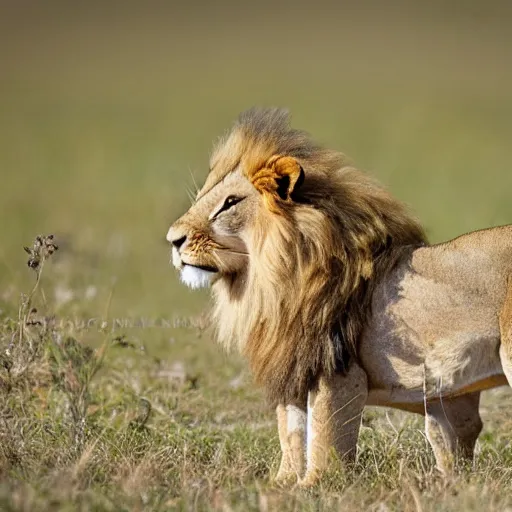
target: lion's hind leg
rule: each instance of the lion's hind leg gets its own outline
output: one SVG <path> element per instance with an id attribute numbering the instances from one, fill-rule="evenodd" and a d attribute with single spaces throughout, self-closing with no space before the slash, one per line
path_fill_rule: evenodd
<path id="1" fill-rule="evenodd" d="M 482 423 L 479 413 L 479 407 L 480 391 L 453 398 L 438 399 L 427 402 L 425 424 L 426 434 L 434 452 L 438 469 L 445 474 L 451 473 L 460 461 L 472 461 L 476 441 L 482 429 Z"/>
<path id="2" fill-rule="evenodd" d="M 504 305 L 499 318 L 500 322 L 501 344 L 499 353 L 503 371 L 510 385 L 512 386 L 512 278 L 509 278 L 508 292 L 505 301 Z"/>

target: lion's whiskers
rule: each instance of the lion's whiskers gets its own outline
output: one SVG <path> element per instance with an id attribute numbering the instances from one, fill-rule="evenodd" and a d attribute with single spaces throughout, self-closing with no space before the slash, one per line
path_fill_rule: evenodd
<path id="1" fill-rule="evenodd" d="M 216 251 L 221 251 L 225 253 L 239 255 L 245 256 L 249 256 L 249 254 L 248 252 L 238 251 L 226 248 L 220 247 L 222 248 L 217 248 Z"/>
<path id="2" fill-rule="evenodd" d="M 195 197 L 193 191 L 188 187 L 187 186 L 186 191 L 187 195 L 192 205 L 195 201 Z"/>

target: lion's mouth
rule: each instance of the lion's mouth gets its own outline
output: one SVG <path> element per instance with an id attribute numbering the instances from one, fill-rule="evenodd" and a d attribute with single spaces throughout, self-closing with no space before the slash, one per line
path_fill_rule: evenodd
<path id="1" fill-rule="evenodd" d="M 212 273 L 216 273 L 219 272 L 219 269 L 213 266 L 205 265 L 192 264 L 184 262 L 182 262 L 184 268 L 185 267 L 191 267 Z"/>
<path id="2" fill-rule="evenodd" d="M 187 267 L 190 267 L 190 269 L 196 269 L 211 273 L 218 273 L 219 269 L 211 265 L 194 264 L 183 260 L 182 256 L 178 250 L 173 246 L 172 251 L 171 260 L 174 267 L 179 270 L 182 270 Z"/>

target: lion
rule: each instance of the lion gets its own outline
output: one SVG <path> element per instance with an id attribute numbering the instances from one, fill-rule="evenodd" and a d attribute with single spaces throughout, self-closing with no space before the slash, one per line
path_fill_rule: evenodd
<path id="1" fill-rule="evenodd" d="M 392 407 L 424 415 L 427 435 L 439 469 L 445 473 L 452 471 L 460 459 L 471 459 L 482 424 L 479 414 L 480 391 L 512 382 L 512 225 L 470 233 L 440 245 L 429 245 L 422 227 L 405 206 L 365 174 L 353 167 L 341 153 L 320 147 L 304 132 L 291 128 L 287 111 L 279 109 L 252 109 L 241 114 L 229 133 L 218 143 L 211 157 L 209 173 L 191 208 L 171 226 L 166 237 L 172 243 L 172 260 L 184 283 L 192 288 L 211 286 L 214 300 L 213 317 L 219 341 L 228 349 L 235 349 L 246 356 L 255 378 L 275 406 L 282 457 L 276 477 L 277 482 L 307 486 L 315 485 L 328 467 L 333 455 L 349 463 L 354 460 L 362 413 L 366 405 Z"/>

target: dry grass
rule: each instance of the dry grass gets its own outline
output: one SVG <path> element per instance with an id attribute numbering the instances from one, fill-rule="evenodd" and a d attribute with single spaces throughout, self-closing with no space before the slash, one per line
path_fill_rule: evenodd
<path id="1" fill-rule="evenodd" d="M 0 13 L 0 219 L 0 509 L 5 510 L 361 510 L 505 510 L 512 507 L 512 395 L 507 388 L 486 393 L 482 405 L 485 427 L 474 466 L 446 483 L 435 471 L 420 417 L 378 409 L 365 412 L 357 466 L 350 475 L 334 468 L 320 488 L 309 493 L 272 487 L 270 476 L 277 470 L 279 450 L 274 418 L 239 358 L 224 355 L 203 326 L 202 316 L 208 296 L 183 290 L 169 267 L 165 234 L 171 221 L 188 206 L 186 190 L 204 178 L 211 143 L 241 110 L 255 104 L 289 106 L 295 126 L 307 129 L 328 146 L 345 151 L 362 167 L 370 170 L 417 213 L 435 242 L 472 229 L 512 222 L 510 147 L 512 128 L 512 44 L 509 2 L 403 3 L 295 3 L 293 8 L 261 0 L 250 11 L 240 3 L 205 4 L 202 8 L 149 8 L 125 2 L 122 10 L 101 3 L 75 8 L 73 4 L 13 2 Z M 59 249 L 35 271 L 23 264 L 23 245 L 36 233 L 54 231 Z"/>
<path id="2" fill-rule="evenodd" d="M 276 488 L 270 481 L 278 465 L 279 450 L 273 418 L 238 360 L 225 361 L 216 347 L 204 345 L 200 319 L 189 319 L 189 327 L 174 328 L 156 320 L 142 345 L 137 335 L 140 328 L 122 328 L 106 316 L 95 329 L 92 343 L 85 340 L 91 329 L 85 324 L 63 324 L 53 310 L 54 303 L 48 299 L 45 285 L 53 282 L 41 273 L 52 273 L 52 265 L 46 261 L 53 252 L 53 239 L 38 236 L 28 262 L 35 271 L 35 285 L 29 294 L 21 296 L 18 319 L 5 319 L 0 332 L 2 360 L 0 406 L 3 415 L 0 424 L 0 504 L 4 510 L 26 510 L 58 508 L 153 510 L 184 509 L 243 510 L 391 510 L 395 509 L 414 510 L 503 510 L 512 504 L 512 446 L 509 441 L 512 415 L 505 405 L 508 395 L 500 390 L 489 395 L 481 410 L 491 421 L 481 439 L 474 467 L 462 468 L 458 477 L 446 481 L 434 470 L 434 461 L 423 431 L 423 422 L 415 416 L 392 411 L 367 410 L 364 418 L 357 465 L 351 473 L 333 467 L 318 489 L 308 492 Z M 165 360 L 152 354 L 158 350 L 149 344 L 166 342 Z"/>

